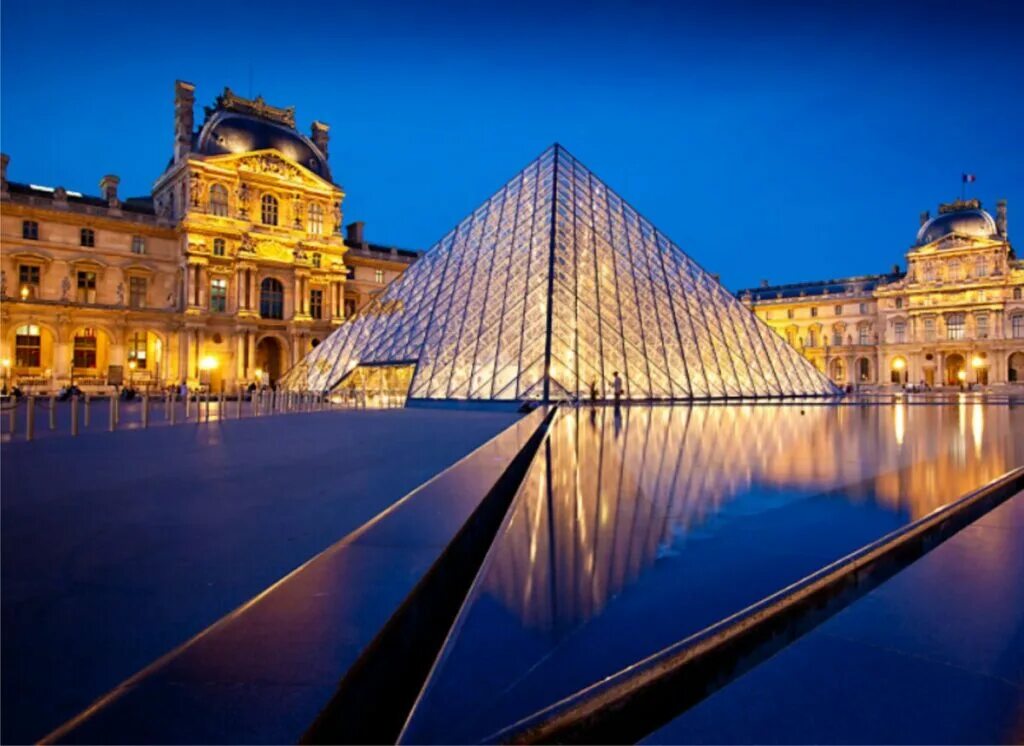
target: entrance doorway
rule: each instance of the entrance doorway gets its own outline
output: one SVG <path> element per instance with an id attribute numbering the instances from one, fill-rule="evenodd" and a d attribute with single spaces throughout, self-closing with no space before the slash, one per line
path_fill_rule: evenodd
<path id="1" fill-rule="evenodd" d="M 1024 383 L 1024 352 L 1013 352 L 1008 359 L 1008 381 L 1014 383 Z"/>
<path id="2" fill-rule="evenodd" d="M 966 380 L 965 358 L 959 354 L 951 354 L 946 356 L 945 365 L 945 384 L 948 386 L 958 386 Z"/>
<path id="3" fill-rule="evenodd" d="M 935 384 L 935 367 L 925 367 L 924 370 L 924 379 L 925 383 L 929 388 L 933 388 Z"/>
<path id="4" fill-rule="evenodd" d="M 277 338 L 268 336 L 261 339 L 256 346 L 255 361 L 256 368 L 263 371 L 265 380 L 274 385 L 283 372 L 283 346 Z"/>

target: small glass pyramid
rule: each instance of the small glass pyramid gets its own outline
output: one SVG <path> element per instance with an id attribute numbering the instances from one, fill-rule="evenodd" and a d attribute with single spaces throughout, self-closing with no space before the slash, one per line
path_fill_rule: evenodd
<path id="1" fill-rule="evenodd" d="M 281 383 L 286 389 L 324 391 L 336 387 L 359 366 L 414 365 L 408 398 L 412 400 L 558 400 L 572 397 L 589 398 L 592 386 L 600 399 L 611 398 L 614 373 L 619 372 L 627 400 L 681 400 L 714 398 L 834 395 L 838 390 L 798 352 L 760 321 L 721 285 L 559 145 L 554 144 L 435 245 L 359 313 L 348 320 L 285 375 Z"/>

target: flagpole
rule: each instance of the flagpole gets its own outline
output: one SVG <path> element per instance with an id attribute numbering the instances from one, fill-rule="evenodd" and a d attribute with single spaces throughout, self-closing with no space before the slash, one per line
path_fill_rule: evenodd
<path id="1" fill-rule="evenodd" d="M 966 174 L 962 172 L 961 183 L 961 202 L 964 201 L 965 197 L 966 178 Z"/>

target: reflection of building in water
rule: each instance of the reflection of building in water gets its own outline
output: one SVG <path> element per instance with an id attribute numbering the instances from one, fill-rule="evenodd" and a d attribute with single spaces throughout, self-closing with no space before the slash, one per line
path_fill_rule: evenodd
<path id="1" fill-rule="evenodd" d="M 625 408 L 620 416 L 605 408 L 563 411 L 553 426 L 549 439 L 528 473 L 504 534 L 495 544 L 484 587 L 530 626 L 564 632 L 600 612 L 609 599 L 636 581 L 664 553 L 678 547 L 693 530 L 715 515 L 725 516 L 730 500 L 758 488 L 829 493 L 840 499 L 869 502 L 916 519 L 1024 461 L 1024 449 L 1006 436 L 1013 430 L 1011 419 L 1024 416 L 1009 408 L 964 404 L 958 408 L 929 406 L 858 407 L 736 406 Z"/>

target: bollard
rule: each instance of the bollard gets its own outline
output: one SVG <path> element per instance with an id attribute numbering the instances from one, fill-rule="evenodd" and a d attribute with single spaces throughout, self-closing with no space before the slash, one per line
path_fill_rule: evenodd
<path id="1" fill-rule="evenodd" d="M 149 424 L 149 400 L 148 393 L 143 395 L 142 408 L 142 428 L 148 428 Z"/>
<path id="2" fill-rule="evenodd" d="M 116 391 L 112 399 L 113 412 L 114 422 L 115 428 L 120 422 L 120 399 Z"/>
<path id="3" fill-rule="evenodd" d="M 217 419 L 221 420 L 225 419 L 224 414 L 225 400 L 225 396 L 223 388 L 219 391 L 218 406 L 218 415 Z"/>
<path id="4" fill-rule="evenodd" d="M 242 415 L 242 399 L 243 395 L 240 387 L 237 392 L 236 407 L 236 419 L 241 419 Z"/>
<path id="5" fill-rule="evenodd" d="M 191 399 L 190 392 L 186 389 L 185 398 L 185 415 L 184 413 L 185 420 L 188 420 L 190 416 L 191 403 Z"/>
<path id="6" fill-rule="evenodd" d="M 74 394 L 71 398 L 71 436 L 77 436 L 79 431 L 78 410 L 78 396 Z M 88 412 L 88 400 L 86 397 L 86 412 Z"/>
<path id="7" fill-rule="evenodd" d="M 170 399 L 169 410 L 169 421 L 171 425 L 176 424 L 176 403 L 173 394 Z"/>
<path id="8" fill-rule="evenodd" d="M 26 428 L 25 432 L 27 441 L 33 440 L 34 434 L 34 420 L 35 396 L 30 394 L 27 399 Z"/>
<path id="9" fill-rule="evenodd" d="M 205 421 L 208 423 L 210 420 L 211 398 L 211 393 L 208 389 L 206 392 L 206 404 Z"/>
<path id="10" fill-rule="evenodd" d="M 109 401 L 109 431 L 113 432 L 116 428 L 116 414 L 115 409 L 116 405 L 115 403 L 117 398 L 112 396 Z"/>
<path id="11" fill-rule="evenodd" d="M 53 431 L 56 430 L 56 401 L 55 397 L 52 393 L 49 398 L 49 430 Z"/>
<path id="12" fill-rule="evenodd" d="M 9 410 L 9 432 L 13 438 L 16 430 L 16 413 L 18 404 L 17 399 L 12 396 L 11 399 L 11 406 Z"/>
<path id="13" fill-rule="evenodd" d="M 87 392 L 84 396 L 84 425 L 87 429 L 89 427 L 91 418 L 90 413 L 90 405 L 91 397 Z"/>

